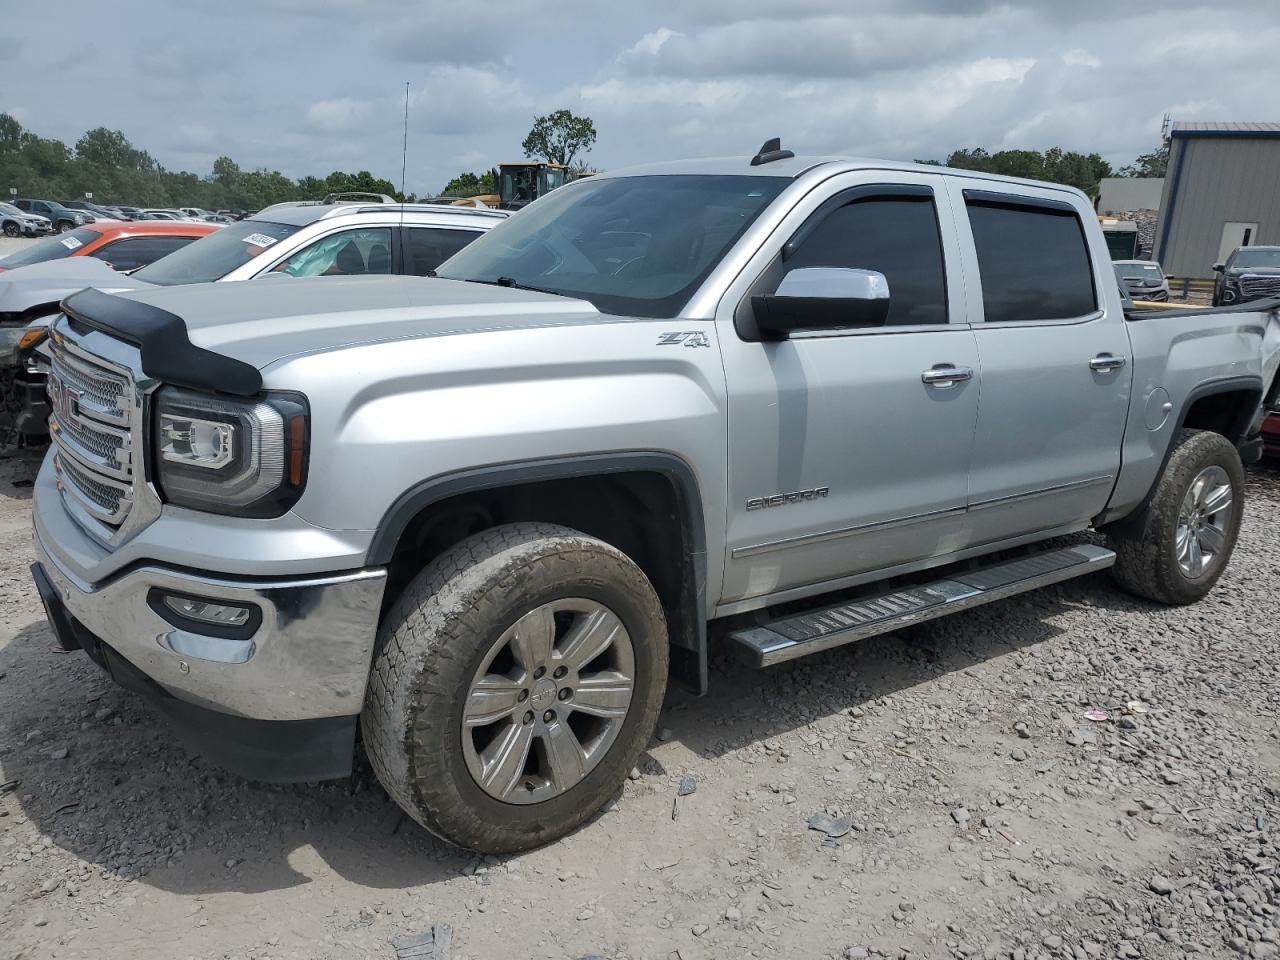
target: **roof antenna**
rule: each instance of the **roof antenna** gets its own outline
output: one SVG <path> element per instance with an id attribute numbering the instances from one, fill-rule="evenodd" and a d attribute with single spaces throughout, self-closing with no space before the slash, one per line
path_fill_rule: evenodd
<path id="1" fill-rule="evenodd" d="M 782 150 L 780 138 L 775 137 L 765 142 L 758 153 L 751 159 L 750 164 L 756 166 L 779 160 L 795 157 L 794 151 Z"/>
<path id="2" fill-rule="evenodd" d="M 408 119 L 409 107 L 409 92 L 410 84 L 406 80 L 405 89 L 405 103 L 403 136 L 401 194 L 400 203 L 401 209 L 400 214 L 401 228 L 403 228 L 404 207 L 406 202 L 405 197 L 407 158 Z"/>

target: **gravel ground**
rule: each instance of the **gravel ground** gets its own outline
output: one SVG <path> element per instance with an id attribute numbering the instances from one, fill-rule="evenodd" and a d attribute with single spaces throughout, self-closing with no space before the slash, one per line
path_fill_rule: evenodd
<path id="1" fill-rule="evenodd" d="M 1256 470 L 1236 560 L 1211 598 L 1191 608 L 1163 609 L 1129 599 L 1102 574 L 760 673 L 717 655 L 707 699 L 670 695 L 658 739 L 612 809 L 568 840 L 520 857 L 477 858 L 434 841 L 401 815 L 366 773 L 337 784 L 268 787 L 233 778 L 185 755 L 145 706 L 107 682 L 84 656 L 56 651 L 29 583 L 28 487 L 32 464 L 7 459 L 0 468 L 0 958 L 392 958 L 394 939 L 451 924 L 455 958 L 823 958 L 906 957 L 1063 958 L 1276 956 L 1279 934 L 1280 746 L 1277 742 L 1277 597 L 1270 578 L 1280 572 L 1280 472 Z"/>

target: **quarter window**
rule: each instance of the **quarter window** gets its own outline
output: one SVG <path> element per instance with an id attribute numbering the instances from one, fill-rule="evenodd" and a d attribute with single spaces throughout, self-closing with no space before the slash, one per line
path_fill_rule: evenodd
<path id="1" fill-rule="evenodd" d="M 986 323 L 1074 319 L 1093 313 L 1097 304 L 1092 269 L 1081 221 L 1074 211 L 970 201 L 967 205 L 980 271 Z"/>
<path id="2" fill-rule="evenodd" d="M 944 265 L 938 220 L 932 198 L 875 197 L 853 201 L 835 210 L 811 231 L 784 264 L 787 271 L 805 267 L 845 267 L 879 271 L 888 280 L 890 304 L 886 325 L 928 325 L 948 322 Z"/>

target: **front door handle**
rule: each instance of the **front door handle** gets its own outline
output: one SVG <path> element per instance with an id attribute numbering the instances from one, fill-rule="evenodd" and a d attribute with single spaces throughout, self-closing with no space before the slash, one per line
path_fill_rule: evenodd
<path id="1" fill-rule="evenodd" d="M 921 381 L 930 386 L 948 387 L 972 379 L 973 371 L 971 367 L 957 366 L 950 364 L 937 364 L 921 373 Z"/>
<path id="2" fill-rule="evenodd" d="M 1124 356 L 1114 356 L 1108 353 L 1101 353 L 1089 361 L 1089 366 L 1091 370 L 1096 371 L 1105 372 L 1121 368 L 1126 364 L 1127 360 Z"/>

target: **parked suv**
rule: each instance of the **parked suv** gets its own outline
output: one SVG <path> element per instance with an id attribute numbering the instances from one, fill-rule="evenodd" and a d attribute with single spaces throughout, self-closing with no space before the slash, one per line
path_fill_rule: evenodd
<path id="1" fill-rule="evenodd" d="M 62 297 L 87 286 L 113 291 L 214 281 L 233 281 L 265 276 L 294 277 L 396 274 L 425 275 L 463 246 L 512 215 L 508 212 L 436 205 L 356 204 L 338 201 L 279 204 L 253 218 L 225 226 L 191 221 L 143 220 L 109 225 L 120 237 L 134 229 L 152 234 L 202 237 L 126 276 L 118 272 L 124 266 L 96 264 L 87 258 L 61 264 L 45 263 L 0 273 L 0 337 L 16 337 L 22 346 L 0 370 L 16 368 L 22 388 L 11 416 L 30 443 L 44 439 L 44 384 L 47 365 L 37 349 Z M 58 238 L 47 238 L 53 253 L 65 256 L 82 250 L 78 243 L 104 247 L 101 227 L 95 225 Z M 0 270 L 44 257 L 49 252 L 38 244 L 0 261 Z"/>
<path id="2" fill-rule="evenodd" d="M 63 233 L 94 221 L 94 217 L 85 211 L 70 209 L 55 201 L 24 199 L 18 199 L 13 202 L 20 210 L 40 215 L 48 219 L 56 232 Z"/>
<path id="3" fill-rule="evenodd" d="M 34 484 L 35 578 L 57 637 L 160 705 L 199 752 L 250 775 L 286 781 L 341 776 L 350 769 L 357 724 L 379 780 L 418 824 L 460 845 L 491 852 L 533 848 L 574 830 L 614 796 L 653 735 L 668 676 L 704 692 L 710 634 L 762 667 L 1110 567 L 1126 590 L 1159 603 L 1188 604 L 1206 596 L 1226 567 L 1237 538 L 1245 493 L 1242 459 L 1254 458 L 1280 299 L 1235 312 L 1174 311 L 1129 322 L 1090 200 L 1076 189 L 928 166 L 794 157 L 773 141 L 753 158 L 709 159 L 600 174 L 556 189 L 439 266 L 437 279 L 355 276 L 70 295 L 52 330 L 53 447 Z M 1060 541 L 1090 528 L 1107 538 Z"/>
<path id="4" fill-rule="evenodd" d="M 1230 305 L 1257 299 L 1280 296 L 1280 246 L 1250 246 L 1237 248 L 1225 263 L 1214 264 L 1213 269 L 1218 275 L 1215 285 L 1213 299 L 1213 306 Z"/>
<path id="5" fill-rule="evenodd" d="M 45 217 L 25 211 L 7 202 L 0 202 L 0 231 L 7 237 L 14 238 L 22 236 L 40 236 L 50 232 L 52 228 L 50 221 Z"/>
<path id="6" fill-rule="evenodd" d="M 63 201 L 62 205 L 68 208 L 85 212 L 93 216 L 96 221 L 125 219 L 118 213 L 110 210 L 100 205 L 87 201 Z"/>
<path id="7" fill-rule="evenodd" d="M 1167 301 L 1170 296 L 1168 281 L 1159 262 L 1145 260 L 1121 260 L 1114 262 L 1115 272 L 1127 288 L 1129 294 L 1135 300 L 1158 301 Z"/>

